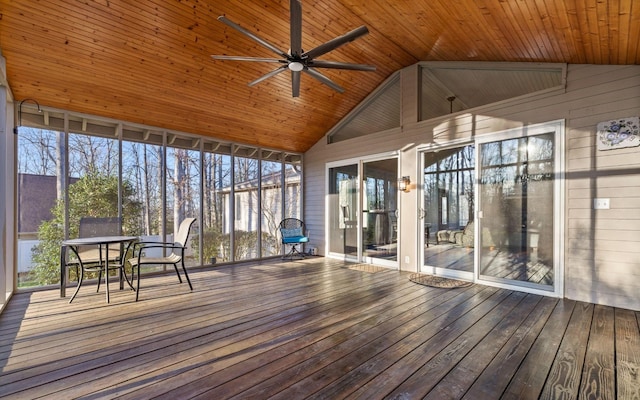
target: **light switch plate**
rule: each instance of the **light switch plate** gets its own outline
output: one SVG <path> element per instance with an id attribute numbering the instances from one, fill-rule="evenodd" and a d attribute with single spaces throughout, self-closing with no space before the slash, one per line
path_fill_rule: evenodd
<path id="1" fill-rule="evenodd" d="M 594 201 L 594 209 L 610 209 L 610 199 L 608 198 L 595 198 Z"/>

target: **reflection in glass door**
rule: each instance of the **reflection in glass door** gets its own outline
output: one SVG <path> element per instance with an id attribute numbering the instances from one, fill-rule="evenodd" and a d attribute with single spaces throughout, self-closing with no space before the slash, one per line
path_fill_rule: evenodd
<path id="1" fill-rule="evenodd" d="M 363 163 L 362 224 L 362 248 L 364 260 L 378 264 L 388 264 L 393 267 L 397 265 L 398 236 L 397 215 L 397 194 L 398 162 L 396 158 Z"/>
<path id="2" fill-rule="evenodd" d="M 423 206 L 422 210 L 423 248 L 423 263 L 422 272 L 473 280 L 475 246 L 474 203 L 475 146 L 472 144 L 465 146 L 423 153 Z"/>
<path id="3" fill-rule="evenodd" d="M 554 183 L 555 153 L 554 132 L 537 135 L 484 143 L 479 145 L 479 176 L 480 236 L 479 279 L 545 290 L 554 290 Z"/>

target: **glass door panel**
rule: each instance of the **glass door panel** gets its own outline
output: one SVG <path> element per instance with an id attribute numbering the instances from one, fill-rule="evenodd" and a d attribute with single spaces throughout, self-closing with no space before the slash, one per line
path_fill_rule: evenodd
<path id="1" fill-rule="evenodd" d="M 397 215 L 397 193 L 398 163 L 397 158 L 362 163 L 363 167 L 362 222 L 362 241 L 363 257 L 377 260 L 366 260 L 380 263 L 391 262 L 393 267 L 397 265 L 398 236 Z"/>
<path id="2" fill-rule="evenodd" d="M 423 208 L 422 212 L 423 246 L 423 272 L 469 279 L 473 279 L 475 245 L 474 196 L 475 145 L 466 146 L 423 153 Z"/>
<path id="3" fill-rule="evenodd" d="M 329 168 L 329 200 L 328 240 L 329 252 L 336 254 L 343 255 L 347 258 L 354 259 L 358 259 L 358 215 L 359 211 L 358 202 L 358 164 L 352 164 L 338 167 Z"/>
<path id="4" fill-rule="evenodd" d="M 554 133 L 552 132 L 534 136 L 523 137 L 481 144 L 479 150 L 479 191 L 481 212 L 480 225 L 480 240 L 479 275 L 480 279 L 553 291 L 554 283 L 554 269 L 553 265 L 554 243 Z"/>

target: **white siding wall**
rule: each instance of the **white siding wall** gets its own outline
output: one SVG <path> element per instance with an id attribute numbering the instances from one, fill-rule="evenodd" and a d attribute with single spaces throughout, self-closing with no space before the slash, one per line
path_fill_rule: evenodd
<path id="1" fill-rule="evenodd" d="M 560 119 L 566 120 L 566 189 L 564 232 L 565 254 L 564 258 L 565 296 L 573 299 L 640 310 L 640 147 L 597 152 L 595 140 L 597 122 L 640 115 L 640 66 L 614 66 L 568 65 L 566 89 L 503 102 L 424 122 L 417 122 L 417 65 L 404 69 L 401 76 L 403 92 L 402 128 L 328 145 L 325 137 L 305 154 L 305 223 L 313 231 L 312 244 L 324 255 L 325 195 L 326 187 L 325 166 L 328 162 L 392 151 L 400 152 L 401 164 L 400 176 L 409 175 L 412 182 L 420 182 L 416 147 L 433 142 L 440 143 Z M 418 270 L 418 192 L 413 190 L 400 197 L 400 269 L 414 271 Z M 611 198 L 611 210 L 592 210 L 594 197 Z"/>
<path id="2" fill-rule="evenodd" d="M 566 297 L 597 303 L 640 310 L 640 147 L 603 151 L 597 151 L 595 139 L 596 125 L 600 122 L 623 117 L 640 116 L 640 66 L 614 67 L 597 67 L 575 66 L 568 88 L 571 97 L 568 109 L 567 149 L 567 193 L 566 266 Z M 610 210 L 593 210 L 593 198 L 610 198 Z"/>

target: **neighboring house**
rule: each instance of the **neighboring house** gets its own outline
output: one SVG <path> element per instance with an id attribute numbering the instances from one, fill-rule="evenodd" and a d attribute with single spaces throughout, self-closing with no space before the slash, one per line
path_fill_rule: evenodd
<path id="1" fill-rule="evenodd" d="M 235 212 L 231 213 L 230 187 L 222 188 L 221 192 L 223 196 L 224 215 L 234 215 L 233 225 L 235 230 L 249 232 L 258 230 L 258 214 L 264 231 L 264 227 L 268 227 L 268 231 L 277 237 L 277 227 L 282 219 L 283 211 L 280 207 L 284 204 L 284 211 L 286 216 L 299 218 L 299 208 L 293 205 L 300 205 L 300 173 L 288 167 L 285 171 L 285 202 L 281 198 L 282 175 L 278 174 L 262 176 L 260 182 L 256 179 L 235 184 L 233 208 Z M 223 234 L 231 233 L 231 221 L 225 219 Z M 260 184 L 262 188 L 262 200 L 258 201 L 257 189 Z"/>
<path id="2" fill-rule="evenodd" d="M 52 219 L 51 209 L 55 206 L 57 193 L 57 176 L 51 176 L 28 174 L 18 174 L 18 232 L 22 235 L 27 235 L 35 238 L 39 227 L 43 221 Z"/>
<path id="3" fill-rule="evenodd" d="M 240 259 L 249 259 L 258 257 L 258 241 L 262 247 L 260 251 L 263 256 L 272 256 L 280 253 L 280 247 L 278 226 L 283 217 L 283 212 L 286 217 L 300 217 L 301 202 L 300 195 L 300 171 L 295 170 L 289 163 L 285 169 L 284 180 L 285 189 L 283 201 L 281 188 L 283 184 L 283 177 L 280 173 L 263 175 L 260 179 L 253 179 L 235 184 L 233 192 L 233 202 L 231 196 L 231 187 L 225 187 L 220 190 L 223 206 L 223 220 L 222 234 L 227 235 L 235 231 L 236 256 Z M 243 233 L 252 233 L 261 230 L 263 234 L 260 240 L 250 235 L 243 235 Z M 262 186 L 262 198 L 258 199 L 258 186 Z M 219 255 L 224 253 L 222 248 Z"/>
<path id="4" fill-rule="evenodd" d="M 44 175 L 26 174 L 18 174 L 18 231 L 22 238 L 35 238 L 40 225 L 44 221 L 49 221 L 52 217 L 51 210 L 56 205 L 57 189 L 57 177 Z M 70 178 L 70 184 L 77 182 L 78 178 Z"/>

